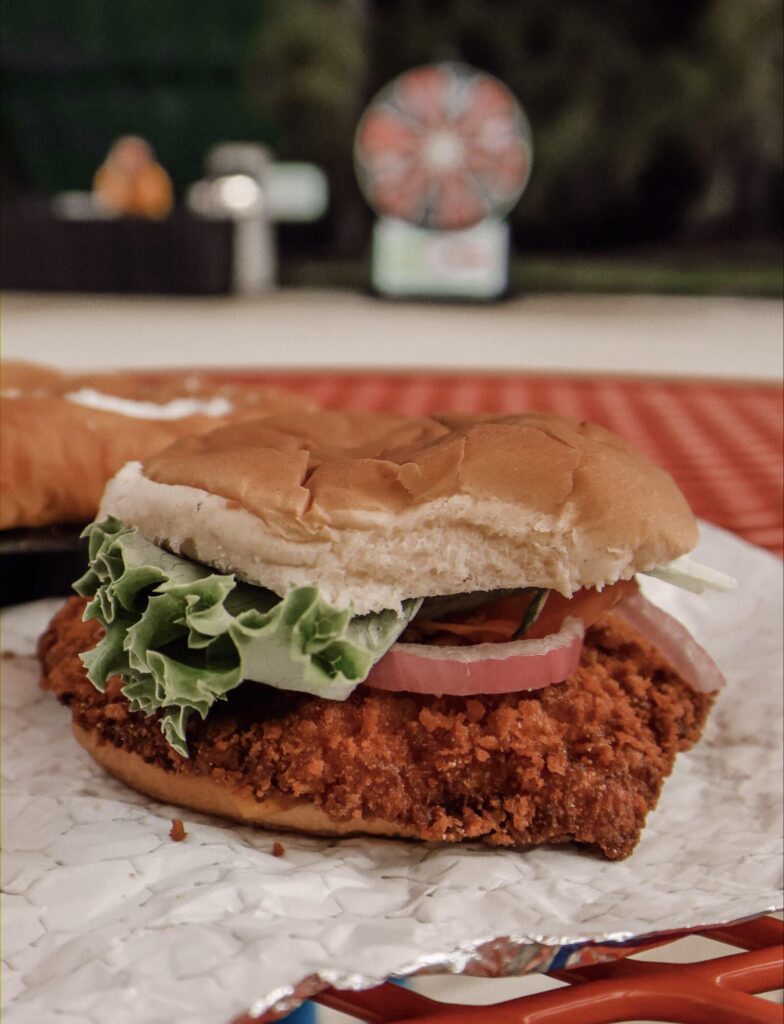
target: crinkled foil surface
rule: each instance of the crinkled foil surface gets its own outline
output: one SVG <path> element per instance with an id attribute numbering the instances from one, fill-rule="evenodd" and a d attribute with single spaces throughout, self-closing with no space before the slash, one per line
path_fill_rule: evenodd
<path id="1" fill-rule="evenodd" d="M 33 643 L 57 603 L 43 602 L 8 610 L 4 617 L 4 645 L 15 656 L 3 658 L 4 875 L 3 932 L 5 1024 L 35 1024 L 55 1018 L 69 1024 L 170 1024 L 224 1024 L 241 1011 L 285 1010 L 327 984 L 351 988 L 371 987 L 393 974 L 445 972 L 497 976 L 541 969 L 579 943 L 623 941 L 650 933 L 742 919 L 781 906 L 782 822 L 782 566 L 778 559 L 706 525 L 698 558 L 739 578 L 737 594 L 693 596 L 652 580 L 648 594 L 684 621 L 718 660 L 729 677 L 700 745 L 680 758 L 634 855 L 616 864 L 569 848 L 538 849 L 527 853 L 377 840 L 328 841 L 249 830 L 152 802 L 104 774 L 70 736 L 68 711 L 38 689 Z M 173 843 L 168 833 L 174 817 L 184 818 L 188 839 Z M 284 856 L 273 857 L 273 841 L 283 842 Z"/>

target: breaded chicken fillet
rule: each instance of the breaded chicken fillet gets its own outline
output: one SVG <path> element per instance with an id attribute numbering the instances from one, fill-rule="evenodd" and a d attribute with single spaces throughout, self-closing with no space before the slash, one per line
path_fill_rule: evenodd
<path id="1" fill-rule="evenodd" d="M 138 787 L 164 799 L 151 774 L 146 784 L 143 765 L 154 766 L 174 780 L 190 779 L 235 789 L 245 803 L 272 800 L 286 806 L 305 801 L 323 811 L 340 833 L 363 832 L 366 819 L 387 820 L 396 834 L 434 841 L 478 840 L 501 847 L 572 841 L 596 847 L 611 860 L 630 854 L 679 751 L 688 749 L 699 737 L 713 698 L 687 685 L 645 639 L 612 613 L 589 629 L 578 670 L 566 681 L 537 691 L 468 697 L 395 694 L 360 686 L 343 703 L 245 682 L 205 720 L 195 720 L 188 734 L 190 757 L 184 758 L 165 741 L 157 716 L 131 712 L 118 677 L 100 694 L 88 680 L 78 654 L 96 645 L 103 630 L 94 622 L 82 622 L 85 601 L 73 597 L 52 622 L 39 643 L 44 685 L 72 710 L 74 730 L 90 741 L 128 754 L 139 761 Z"/>

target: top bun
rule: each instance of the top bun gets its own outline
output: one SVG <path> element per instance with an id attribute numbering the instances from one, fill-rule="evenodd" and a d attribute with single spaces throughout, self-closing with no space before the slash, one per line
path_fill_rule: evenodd
<path id="1" fill-rule="evenodd" d="M 293 585 L 316 583 L 327 599 L 361 613 L 395 607 L 405 598 L 524 586 L 546 587 L 568 595 L 583 586 L 601 586 L 654 567 L 692 550 L 698 538 L 695 517 L 672 478 L 617 436 L 597 425 L 541 413 L 487 416 L 449 415 L 422 417 L 344 412 L 318 412 L 280 415 L 226 426 L 203 436 L 183 438 L 145 462 L 127 465 L 109 484 L 100 510 L 139 528 L 144 536 L 175 551 L 283 594 Z"/>

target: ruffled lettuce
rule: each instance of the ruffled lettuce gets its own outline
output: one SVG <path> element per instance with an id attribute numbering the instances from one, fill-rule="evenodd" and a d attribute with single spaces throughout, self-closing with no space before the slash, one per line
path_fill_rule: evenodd
<path id="1" fill-rule="evenodd" d="M 204 718 L 214 703 L 246 680 L 343 701 L 366 676 L 417 613 L 421 600 L 404 601 L 401 610 L 356 616 L 325 601 L 315 586 L 294 587 L 282 598 L 269 590 L 246 584 L 163 550 L 113 517 L 87 527 L 90 566 L 84 576 L 73 585 L 78 594 L 91 597 L 83 618 L 99 620 L 106 632 L 97 647 L 81 656 L 92 684 L 102 692 L 111 676 L 121 675 L 132 710 L 150 714 L 162 710 L 161 727 L 171 747 L 187 757 L 186 726 L 194 712 Z"/>

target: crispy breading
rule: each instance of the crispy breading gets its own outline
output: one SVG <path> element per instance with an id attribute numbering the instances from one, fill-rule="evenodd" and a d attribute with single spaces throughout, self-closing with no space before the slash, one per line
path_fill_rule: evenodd
<path id="1" fill-rule="evenodd" d="M 155 716 L 131 713 L 115 679 L 102 695 L 87 680 L 78 655 L 100 640 L 101 625 L 80 621 L 85 601 L 72 597 L 52 621 L 39 644 L 45 686 L 71 707 L 76 724 L 168 771 L 205 775 L 263 798 L 280 795 L 306 798 L 338 821 L 377 817 L 414 829 L 423 840 L 442 841 L 478 840 L 503 847 L 574 841 L 599 848 L 610 860 L 626 857 L 636 845 L 648 811 L 653 808 L 676 755 L 697 741 L 714 696 L 694 691 L 640 635 L 611 613 L 588 632 L 579 669 L 565 682 L 534 691 L 468 698 L 390 693 L 361 686 L 343 703 L 247 682 L 214 707 L 205 722 L 193 717 L 188 725 L 189 760 L 167 745 Z"/>

